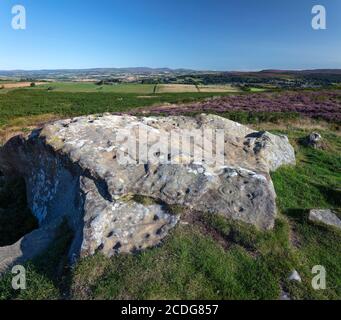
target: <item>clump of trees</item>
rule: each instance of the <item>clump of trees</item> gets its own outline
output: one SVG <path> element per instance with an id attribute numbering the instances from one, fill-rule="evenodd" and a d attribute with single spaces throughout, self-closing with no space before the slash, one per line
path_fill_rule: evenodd
<path id="1" fill-rule="evenodd" d="M 119 79 L 104 79 L 106 80 L 101 80 L 96 83 L 96 85 L 100 86 L 105 85 L 110 85 L 117 84 L 121 83 L 121 80 Z"/>

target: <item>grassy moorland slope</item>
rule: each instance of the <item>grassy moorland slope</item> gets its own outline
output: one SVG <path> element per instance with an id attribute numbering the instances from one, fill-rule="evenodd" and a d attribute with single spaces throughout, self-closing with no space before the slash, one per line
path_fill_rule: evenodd
<path id="1" fill-rule="evenodd" d="M 243 120 L 253 123 L 254 128 L 287 134 L 297 153 L 297 166 L 282 168 L 272 175 L 277 194 L 279 213 L 274 231 L 262 233 L 249 226 L 230 222 L 223 218 L 177 209 L 182 214 L 184 223 L 177 226 L 160 246 L 135 255 L 123 255 L 109 259 L 98 254 L 82 260 L 72 268 L 67 267 L 66 254 L 71 235 L 67 226 L 63 226 L 60 237 L 47 253 L 27 264 L 27 290 L 16 292 L 10 289 L 11 275 L 7 274 L 0 281 L 0 299 L 278 299 L 284 290 L 294 299 L 341 299 L 341 232 L 308 222 L 307 216 L 309 208 L 341 208 L 341 137 L 336 125 L 316 120 L 275 118 L 273 123 L 256 121 L 248 116 Z M 44 92 L 29 90 L 18 90 L 16 99 L 11 98 L 15 103 L 11 114 L 8 104 L 2 116 L 5 121 L 14 121 L 14 115 L 22 116 L 33 110 L 34 114 L 55 112 L 60 115 L 125 110 L 142 104 L 135 96 L 126 96 L 121 104 L 112 103 L 115 95 L 60 94 L 53 93 L 55 101 Z M 25 207 L 25 199 L 16 197 L 16 193 L 23 195 L 19 182 L 12 187 L 13 198 L 3 196 L 6 188 L 0 188 L 0 222 L 12 212 L 7 208 Z M 301 146 L 299 140 L 314 130 L 321 132 L 327 147 L 323 150 L 315 150 Z M 311 285 L 313 275 L 311 271 L 314 265 L 323 265 L 327 271 L 327 290 L 315 291 Z M 294 268 L 302 277 L 302 283 L 288 282 L 287 277 Z M 194 99 L 191 95 L 164 96 L 157 99 Z M 27 110 L 23 101 L 32 107 Z M 19 93 L 27 98 L 18 97 Z"/>
<path id="2" fill-rule="evenodd" d="M 171 93 L 155 94 L 152 99 L 148 96 L 142 96 L 138 93 L 93 92 L 73 92 L 51 91 L 39 89 L 18 89 L 0 95 L 0 125 L 6 124 L 12 119 L 19 117 L 36 116 L 46 114 L 55 114 L 59 116 L 72 116 L 97 113 L 110 112 L 123 112 L 138 107 L 156 105 L 164 103 L 170 103 L 191 102 L 215 96 L 218 93 Z M 230 94 L 228 93 L 220 93 L 219 95 Z"/>

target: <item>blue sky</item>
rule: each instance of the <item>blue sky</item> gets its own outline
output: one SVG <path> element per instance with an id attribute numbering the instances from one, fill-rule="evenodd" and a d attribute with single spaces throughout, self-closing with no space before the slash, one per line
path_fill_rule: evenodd
<path id="1" fill-rule="evenodd" d="M 87 68 L 96 67 L 127 67 L 138 66 L 226 70 L 253 70 L 273 68 L 280 69 L 341 68 L 341 0 L 96 0 L 0 0 L 0 70 L 21 69 Z M 11 25 L 11 7 L 16 4 L 23 4 L 27 11 L 27 30 L 12 30 Z M 315 4 L 325 5 L 327 12 L 327 30 L 313 30 L 311 26 L 312 15 L 311 10 Z"/>

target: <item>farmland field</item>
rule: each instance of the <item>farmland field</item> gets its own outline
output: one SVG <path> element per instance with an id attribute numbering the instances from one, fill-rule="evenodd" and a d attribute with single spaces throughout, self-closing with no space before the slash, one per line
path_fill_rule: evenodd
<path id="1" fill-rule="evenodd" d="M 209 85 L 203 86 L 205 85 L 199 85 L 198 88 L 200 92 L 234 92 L 232 93 L 240 92 L 240 90 L 239 88 L 228 85 Z"/>
<path id="2" fill-rule="evenodd" d="M 0 81 L 0 94 L 6 93 L 11 90 L 21 88 L 28 88 L 30 87 L 32 82 L 25 81 L 25 82 L 6 81 Z M 43 84 L 45 84 L 45 82 L 37 82 L 36 81 L 35 86 L 40 86 Z"/>
<path id="3" fill-rule="evenodd" d="M 234 93 L 239 92 L 241 91 L 237 88 L 229 85 L 200 85 L 178 84 L 159 84 L 156 88 L 156 93 L 162 93 L 183 92 L 195 92 L 210 93 L 208 92 L 217 93 L 227 92 Z"/>
<path id="4" fill-rule="evenodd" d="M 93 82 L 51 82 L 47 83 L 39 83 L 38 89 L 61 92 L 93 92 L 116 93 L 133 93 L 147 95 L 155 93 L 163 94 L 166 93 L 196 93 L 200 92 L 205 93 L 232 93 L 241 92 L 238 88 L 227 85 L 198 85 L 200 86 L 184 84 L 140 84 L 130 83 L 108 84 L 99 85 Z M 21 86 L 19 82 L 17 87 Z M 27 86 L 29 87 L 30 83 Z"/>
<path id="5" fill-rule="evenodd" d="M 50 83 L 47 83 L 39 87 L 39 89 L 43 89 L 51 91 L 68 92 L 96 92 L 128 93 L 149 94 L 153 93 L 154 85 L 150 84 L 122 84 L 102 85 L 98 85 L 94 83 L 86 82 L 54 82 Z"/>
<path id="6" fill-rule="evenodd" d="M 181 92 L 198 92 L 198 90 L 196 86 L 195 85 L 179 84 L 167 84 L 163 85 L 163 84 L 161 85 L 157 85 L 156 92 L 158 93 L 162 93 Z"/>

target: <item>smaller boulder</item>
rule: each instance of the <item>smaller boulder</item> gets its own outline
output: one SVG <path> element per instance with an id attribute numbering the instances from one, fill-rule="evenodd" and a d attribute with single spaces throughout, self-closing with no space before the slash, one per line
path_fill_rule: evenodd
<path id="1" fill-rule="evenodd" d="M 281 301 L 288 301 L 292 300 L 289 294 L 290 293 L 285 292 L 282 288 L 280 298 Z"/>
<path id="2" fill-rule="evenodd" d="M 303 139 L 303 144 L 307 146 L 311 147 L 315 149 L 320 149 L 324 147 L 323 140 L 322 136 L 319 133 L 315 132 L 314 132 L 310 134 L 310 135 Z"/>
<path id="3" fill-rule="evenodd" d="M 299 274 L 296 270 L 293 270 L 288 279 L 290 281 L 302 282 L 301 276 Z"/>
<path id="4" fill-rule="evenodd" d="M 336 213 L 329 209 L 323 210 L 318 209 L 314 209 L 310 211 L 309 216 L 309 220 L 313 222 L 321 223 L 325 225 L 334 227 L 341 230 L 341 220 L 336 214 Z"/>

